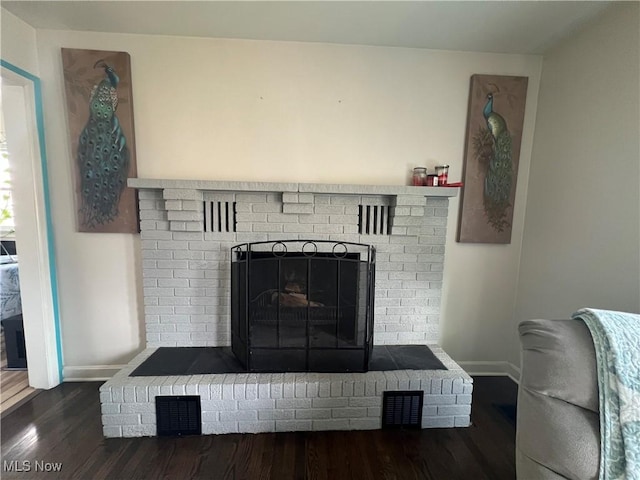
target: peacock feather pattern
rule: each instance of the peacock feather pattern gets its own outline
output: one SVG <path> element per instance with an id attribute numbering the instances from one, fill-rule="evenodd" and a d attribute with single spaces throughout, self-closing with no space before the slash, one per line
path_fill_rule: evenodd
<path id="1" fill-rule="evenodd" d="M 118 214 L 118 206 L 121 195 L 126 185 L 130 159 L 126 139 L 116 115 L 118 100 L 117 89 L 119 78 L 113 68 L 102 60 L 98 60 L 93 68 L 104 68 L 105 77 L 94 86 L 89 98 L 89 118 L 79 137 L 78 156 L 77 160 L 79 165 L 81 206 L 80 213 L 84 225 L 90 227 L 105 224 L 114 220 Z"/>
<path id="2" fill-rule="evenodd" d="M 483 193 L 483 203 L 488 222 L 496 231 L 501 232 L 510 225 L 507 219 L 507 210 L 511 205 L 510 200 L 513 182 L 512 141 L 505 119 L 498 113 L 493 110 L 493 94 L 489 93 L 487 97 L 487 101 L 483 110 L 483 115 L 486 121 L 486 127 L 480 127 L 473 140 L 476 158 L 486 169 Z"/>

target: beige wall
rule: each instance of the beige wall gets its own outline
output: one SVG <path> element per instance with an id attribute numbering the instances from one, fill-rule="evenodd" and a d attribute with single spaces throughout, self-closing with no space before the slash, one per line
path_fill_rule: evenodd
<path id="1" fill-rule="evenodd" d="M 36 116 L 37 99 L 35 86 L 30 74 L 38 74 L 36 39 L 35 30 L 14 16 L 2 10 L 2 59 L 12 65 L 8 68 L 2 68 L 2 112 L 11 168 L 12 199 L 14 203 L 15 225 L 15 236 L 20 257 L 20 284 L 28 369 L 29 384 L 36 388 L 52 388 L 60 382 L 53 290 L 51 279 L 51 270 L 46 212 L 46 200 L 41 159 L 42 155 Z M 15 66 L 28 73 L 14 71 Z"/>
<path id="2" fill-rule="evenodd" d="M 580 307 L 590 307 L 638 312 L 640 308 L 640 153 L 639 145 L 640 117 L 639 41 L 640 5 L 634 2 L 610 7 L 603 16 L 545 56 L 541 85 L 532 162 L 515 321 L 531 318 L 565 318 Z M 519 343 L 515 341 L 510 361 L 519 363 Z"/>
<path id="3" fill-rule="evenodd" d="M 441 344 L 456 360 L 502 360 L 507 356 L 506 333 L 512 322 L 530 156 L 541 65 L 541 57 L 356 46 L 46 31 L 38 31 L 38 50 L 43 87 L 60 285 L 64 353 L 68 376 L 81 375 L 93 368 L 125 362 L 142 347 L 139 239 L 133 235 L 75 233 L 73 214 L 70 147 L 67 134 L 60 54 L 60 47 L 127 51 L 131 54 L 138 167 L 139 177 L 385 184 L 405 184 L 412 166 L 450 163 L 450 179 L 460 180 L 470 75 L 480 73 L 529 76 L 529 85 L 512 244 L 507 246 L 456 245 L 458 198 L 451 202 L 444 288 Z"/>
<path id="4" fill-rule="evenodd" d="M 36 33 L 35 29 L 3 8 L 0 12 L 1 39 L 0 44 L 0 54 L 2 59 L 32 74 L 37 76 L 39 71 L 38 67 L 36 43 Z"/>

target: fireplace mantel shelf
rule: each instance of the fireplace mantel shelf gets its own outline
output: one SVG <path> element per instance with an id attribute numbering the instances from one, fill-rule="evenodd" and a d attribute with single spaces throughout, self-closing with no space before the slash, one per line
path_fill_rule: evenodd
<path id="1" fill-rule="evenodd" d="M 207 191 L 242 192 L 268 192 L 291 193 L 332 194 L 357 195 L 400 195 L 438 197 L 456 197 L 459 187 L 425 187 L 390 185 L 363 185 L 341 184 L 303 183 L 249 182 L 235 181 L 193 180 L 135 178 L 128 178 L 128 187 L 140 189 L 190 189 Z"/>

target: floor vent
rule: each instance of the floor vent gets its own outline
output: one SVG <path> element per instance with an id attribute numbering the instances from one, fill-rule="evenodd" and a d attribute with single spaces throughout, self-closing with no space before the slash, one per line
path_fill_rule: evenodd
<path id="1" fill-rule="evenodd" d="M 412 428 L 421 429 L 424 391 L 387 391 L 383 393 L 383 406 L 382 429 L 397 428 Z"/>
<path id="2" fill-rule="evenodd" d="M 200 396 L 156 396 L 156 406 L 157 436 L 163 436 L 201 435 L 201 413 Z"/>

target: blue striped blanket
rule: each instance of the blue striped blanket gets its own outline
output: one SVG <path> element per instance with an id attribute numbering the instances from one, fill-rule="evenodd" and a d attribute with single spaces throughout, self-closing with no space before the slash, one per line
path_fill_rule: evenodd
<path id="1" fill-rule="evenodd" d="M 583 320 L 591 332 L 596 352 L 599 392 L 601 443 L 600 480 L 640 480 L 640 315 L 620 312 L 590 309 L 581 309 L 571 317 Z"/>

